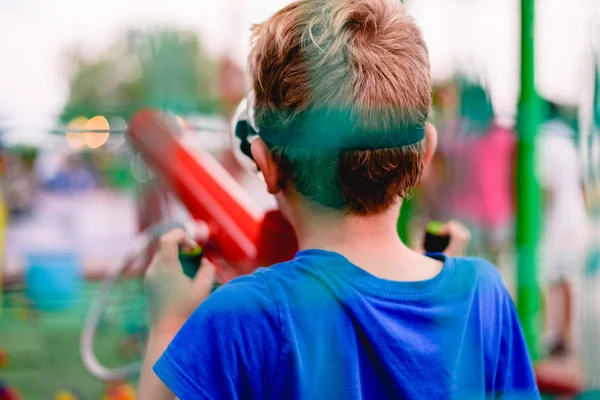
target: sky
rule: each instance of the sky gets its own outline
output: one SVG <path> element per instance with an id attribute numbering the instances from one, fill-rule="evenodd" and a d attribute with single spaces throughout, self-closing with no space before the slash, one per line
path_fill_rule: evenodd
<path id="1" fill-rule="evenodd" d="M 68 47 L 77 44 L 91 55 L 102 52 L 119 33 L 128 28 L 173 25 L 194 30 L 199 33 L 207 49 L 212 53 L 231 52 L 241 64 L 245 63 L 248 50 L 249 29 L 252 23 L 260 22 L 289 1 L 282 0 L 0 0 L 0 123 L 13 127 L 13 134 L 20 138 L 39 135 L 43 129 L 53 126 L 68 95 L 68 78 L 63 54 Z M 499 113 L 508 116 L 513 114 L 518 93 L 519 71 L 519 0 L 412 0 L 409 10 L 423 30 L 430 49 L 433 76 L 437 81 L 450 77 L 457 67 L 465 67 L 484 76 L 490 87 Z M 537 86 L 544 95 L 582 103 L 590 90 L 590 40 L 593 21 L 600 23 L 600 2 L 592 0 L 538 0 L 537 27 Z"/>

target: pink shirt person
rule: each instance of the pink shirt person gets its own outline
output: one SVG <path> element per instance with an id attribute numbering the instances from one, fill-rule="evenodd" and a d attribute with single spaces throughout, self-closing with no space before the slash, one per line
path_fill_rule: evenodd
<path id="1" fill-rule="evenodd" d="M 485 229 L 505 227 L 511 223 L 514 213 L 514 173 L 516 138 L 512 130 L 503 127 L 497 124 L 493 124 L 486 134 L 475 136 L 464 136 L 453 139 L 449 150 L 458 165 L 456 175 L 459 175 L 451 197 L 452 208 L 457 217 Z"/>

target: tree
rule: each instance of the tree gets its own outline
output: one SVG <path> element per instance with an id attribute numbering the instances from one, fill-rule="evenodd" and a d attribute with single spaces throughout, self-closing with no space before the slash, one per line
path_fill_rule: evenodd
<path id="1" fill-rule="evenodd" d="M 66 58 L 70 66 L 70 94 L 60 119 L 65 123 L 78 116 L 92 117 L 100 114 L 109 118 L 118 116 L 128 119 L 140 108 L 151 107 L 184 114 L 196 112 L 216 112 L 219 108 L 217 97 L 217 64 L 204 51 L 196 34 L 192 32 L 173 30 L 165 30 L 146 32 L 133 30 L 127 32 L 116 40 L 105 52 L 93 59 L 86 58 L 79 49 L 71 49 Z"/>

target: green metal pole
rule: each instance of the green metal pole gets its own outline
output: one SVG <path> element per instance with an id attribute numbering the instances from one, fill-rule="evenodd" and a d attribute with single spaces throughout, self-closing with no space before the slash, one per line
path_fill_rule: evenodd
<path id="1" fill-rule="evenodd" d="M 540 308 L 540 291 L 537 281 L 536 252 L 540 223 L 540 193 L 535 174 L 535 141 L 540 119 L 540 101 L 536 93 L 535 86 L 534 33 L 535 21 L 534 0 L 521 0 L 521 95 L 519 106 L 518 128 L 519 132 L 517 170 L 517 222 L 516 245 L 518 255 L 517 278 L 517 306 L 524 332 L 533 360 L 537 360 L 539 354 L 537 344 L 541 327 Z"/>

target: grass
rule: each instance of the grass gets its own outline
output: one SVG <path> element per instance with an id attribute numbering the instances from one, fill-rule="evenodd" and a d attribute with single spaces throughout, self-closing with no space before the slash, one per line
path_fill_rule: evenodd
<path id="1" fill-rule="evenodd" d="M 66 309 L 59 311 L 30 312 L 23 290 L 18 289 L 5 292 L 3 297 L 2 314 L 0 314 L 0 348 L 5 352 L 7 359 L 6 365 L 0 369 L 0 379 L 5 383 L 16 388 L 20 393 L 23 400 L 51 399 L 59 390 L 73 390 L 80 394 L 81 399 L 101 399 L 107 385 L 90 376 L 82 364 L 79 352 L 80 332 L 91 301 L 96 295 L 99 285 L 94 283 L 86 283 L 80 292 L 77 300 Z M 119 352 L 119 342 L 127 336 L 127 332 L 138 327 L 145 326 L 145 309 L 139 281 L 130 280 L 121 282 L 113 294 L 102 325 L 102 329 L 98 334 L 94 345 L 96 353 L 101 363 L 109 367 L 123 366 L 133 361 Z"/>

